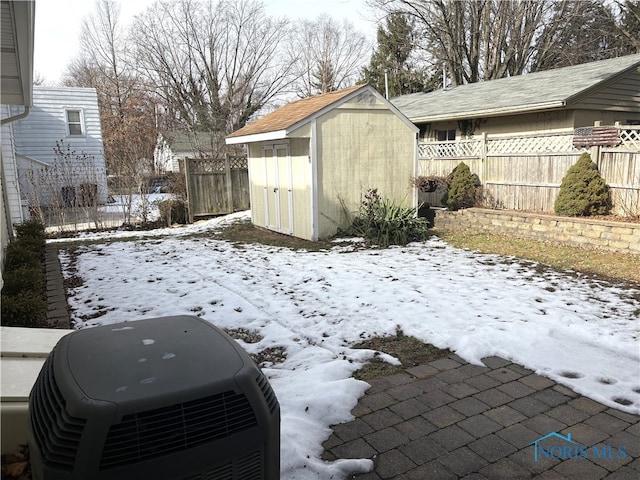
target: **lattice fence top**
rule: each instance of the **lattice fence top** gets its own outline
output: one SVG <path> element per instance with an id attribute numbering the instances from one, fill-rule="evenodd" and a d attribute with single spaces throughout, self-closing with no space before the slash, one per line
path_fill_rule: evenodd
<path id="1" fill-rule="evenodd" d="M 247 169 L 248 167 L 248 160 L 246 156 L 231 156 L 230 158 L 229 156 L 230 165 L 230 169 Z"/>
<path id="2" fill-rule="evenodd" d="M 226 173 L 226 158 L 206 158 L 204 159 L 189 159 L 192 173 Z M 247 169 L 248 165 L 247 156 L 228 156 L 229 166 L 230 170 L 239 169 Z"/>
<path id="3" fill-rule="evenodd" d="M 462 158 L 467 157 L 472 158 L 481 156 L 482 152 L 482 141 L 478 140 L 468 140 L 464 141 L 448 141 L 427 143 L 419 144 L 418 149 L 418 154 L 420 158 Z"/>
<path id="4" fill-rule="evenodd" d="M 541 136 L 527 136 L 504 138 L 488 139 L 487 146 L 487 153 L 496 155 L 505 154 L 529 154 L 562 153 L 577 152 L 580 150 L 573 146 L 573 134 L 565 135 Z"/>
<path id="5" fill-rule="evenodd" d="M 224 173 L 226 169 L 225 166 L 225 158 L 221 159 L 188 159 L 191 163 L 191 171 L 194 173 Z"/>
<path id="6" fill-rule="evenodd" d="M 627 149 L 636 150 L 640 150 L 640 126 L 636 127 L 621 127 L 620 132 L 620 137 L 623 147 Z"/>
<path id="7" fill-rule="evenodd" d="M 576 142 L 574 132 L 551 135 L 487 136 L 485 146 L 482 139 L 472 140 L 421 143 L 418 147 L 418 157 L 424 159 L 471 158 L 481 158 L 484 152 L 488 155 L 528 155 L 578 153 L 585 150 L 585 147 Z M 640 126 L 615 126 L 608 129 L 618 129 L 620 141 L 615 150 L 627 150 L 640 151 Z M 596 127 L 589 127 L 590 131 Z M 579 130 L 577 134 L 583 134 Z"/>

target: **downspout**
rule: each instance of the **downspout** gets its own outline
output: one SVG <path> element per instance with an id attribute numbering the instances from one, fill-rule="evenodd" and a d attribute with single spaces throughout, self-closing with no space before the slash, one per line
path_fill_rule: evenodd
<path id="1" fill-rule="evenodd" d="M 2 160 L 0 155 L 0 180 L 2 183 L 2 189 L 4 205 L 4 210 L 3 214 L 8 221 L 11 215 L 7 215 L 7 209 L 9 206 L 9 200 L 6 183 L 4 168 L 4 160 Z M 22 113 L 9 117 L 1 119 L 0 126 L 2 126 L 24 118 L 30 113 L 30 106 L 25 105 Z M 15 231 L 13 225 L 6 224 L 9 235 L 11 241 L 15 240 Z"/>
<path id="2" fill-rule="evenodd" d="M 24 106 L 25 110 L 21 113 L 7 118 L 2 119 L 0 125 L 4 125 L 21 119 L 27 117 L 30 111 L 30 107 L 28 106 Z"/>
<path id="3" fill-rule="evenodd" d="M 7 209 L 9 206 L 9 200 L 6 185 L 4 166 L 4 162 L 0 151 L 0 180 L 2 188 L 3 200 L 3 212 L 0 213 L 4 216 L 5 220 L 9 220 L 12 218 L 7 213 Z M 10 123 L 24 118 L 30 113 L 30 106 L 24 106 L 24 110 L 22 113 L 6 118 L 0 120 L 0 127 Z M 7 230 L 9 237 L 9 242 L 14 241 L 16 236 L 14 226 L 7 221 Z M 2 260 L 2 264 L 0 266 L 0 289 L 4 284 L 3 276 L 4 272 L 4 262 L 5 256 L 3 251 L 1 256 Z"/>

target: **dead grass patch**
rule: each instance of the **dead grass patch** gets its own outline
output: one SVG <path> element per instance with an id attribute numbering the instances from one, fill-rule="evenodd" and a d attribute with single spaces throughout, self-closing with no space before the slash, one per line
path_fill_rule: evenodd
<path id="1" fill-rule="evenodd" d="M 399 327 L 395 336 L 373 337 L 354 345 L 355 348 L 369 349 L 395 356 L 403 365 L 392 365 L 382 360 L 379 355 L 375 356 L 372 361 L 353 373 L 354 378 L 365 381 L 377 377 L 397 373 L 408 368 L 440 359 L 449 356 L 452 351 L 440 349 L 430 344 L 426 344 L 414 337 L 405 335 Z"/>
<path id="2" fill-rule="evenodd" d="M 535 241 L 485 233 L 464 233 L 434 230 L 435 234 L 444 241 L 458 248 L 464 248 L 480 252 L 514 257 L 531 260 L 562 270 L 571 270 L 600 277 L 604 279 L 634 283 L 636 288 L 640 285 L 640 255 L 607 252 L 577 248 L 558 244 Z"/>
<path id="3" fill-rule="evenodd" d="M 260 228 L 253 225 L 250 220 L 236 221 L 215 231 L 215 239 L 221 239 L 229 242 L 240 248 L 245 245 L 258 244 L 287 248 L 294 250 L 319 251 L 330 249 L 333 245 L 329 242 L 318 241 L 314 242 Z"/>

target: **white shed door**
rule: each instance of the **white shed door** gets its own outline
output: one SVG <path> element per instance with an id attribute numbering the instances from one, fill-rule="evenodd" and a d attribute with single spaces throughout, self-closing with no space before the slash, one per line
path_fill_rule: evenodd
<path id="1" fill-rule="evenodd" d="M 267 146 L 263 147 L 263 156 L 265 177 L 264 190 L 265 214 L 265 223 L 268 228 L 279 232 L 292 234 L 293 202 L 291 159 L 288 144 Z"/>

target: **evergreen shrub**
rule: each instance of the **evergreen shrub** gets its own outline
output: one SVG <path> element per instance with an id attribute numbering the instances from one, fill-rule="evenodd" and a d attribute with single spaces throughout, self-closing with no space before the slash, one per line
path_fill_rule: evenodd
<path id="1" fill-rule="evenodd" d="M 40 294 L 33 291 L 25 291 L 14 295 L 6 295 L 3 293 L 1 297 L 2 307 L 2 326 L 25 327 L 47 327 L 47 303 Z"/>
<path id="2" fill-rule="evenodd" d="M 3 274 L 4 282 L 2 292 L 3 294 L 16 295 L 20 292 L 30 290 L 28 291 L 42 292 L 44 284 L 43 272 L 41 267 L 34 267 L 27 265 L 7 271 Z"/>
<path id="3" fill-rule="evenodd" d="M 442 203 L 448 207 L 448 209 L 453 211 L 474 206 L 476 202 L 477 194 L 481 184 L 477 175 L 472 173 L 467 165 L 461 161 L 453 170 L 448 179 L 448 188 L 442 199 Z"/>
<path id="4" fill-rule="evenodd" d="M 47 327 L 47 308 L 45 284 L 44 254 L 45 246 L 45 231 L 43 225 L 34 221 L 30 221 L 16 227 L 16 240 L 9 244 L 6 251 L 1 302 L 1 324 L 7 326 L 30 327 Z"/>
<path id="5" fill-rule="evenodd" d="M 559 215 L 573 216 L 607 215 L 611 208 L 611 201 L 609 189 L 604 180 L 599 173 L 589 154 L 585 152 L 581 155 L 576 163 L 570 167 L 562 181 L 554 206 L 555 213 Z"/>

